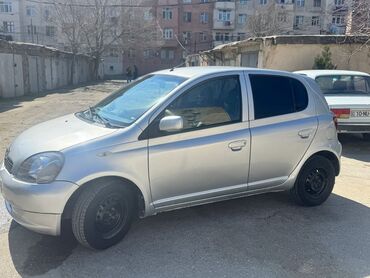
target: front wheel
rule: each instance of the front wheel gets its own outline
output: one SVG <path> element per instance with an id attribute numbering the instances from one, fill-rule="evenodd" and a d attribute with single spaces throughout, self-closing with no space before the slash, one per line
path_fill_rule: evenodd
<path id="1" fill-rule="evenodd" d="M 77 200 L 72 213 L 72 227 L 73 233 L 78 241 L 85 246 L 94 249 L 105 249 L 119 242 L 125 235 L 129 229 L 135 213 L 135 199 L 132 190 L 124 185 L 111 180 L 105 184 L 95 184 L 83 191 Z"/>
<path id="2" fill-rule="evenodd" d="M 316 206 L 321 204 L 327 200 L 331 193 L 333 189 L 335 181 L 335 170 L 331 162 L 327 158 L 320 156 L 314 156 L 306 162 L 301 170 L 293 188 L 290 191 L 291 195 L 296 202 L 301 205 L 308 206 Z"/>

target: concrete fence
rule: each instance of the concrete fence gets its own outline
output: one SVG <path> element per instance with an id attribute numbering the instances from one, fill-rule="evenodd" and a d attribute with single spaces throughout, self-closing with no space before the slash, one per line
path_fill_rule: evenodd
<path id="1" fill-rule="evenodd" d="M 218 46 L 213 49 L 196 54 L 187 56 L 187 65 L 212 66 L 235 66 L 263 68 L 291 71 L 313 69 L 315 57 L 321 54 L 324 46 L 328 46 L 332 55 L 332 62 L 338 69 L 355 70 L 370 73 L 370 49 L 368 43 L 370 38 L 365 36 L 325 35 L 303 35 L 299 36 L 287 35 L 282 36 L 278 36 L 254 38 L 250 38 L 243 41 L 226 44 Z"/>
<path id="2" fill-rule="evenodd" d="M 94 79 L 93 68 L 93 59 L 85 55 L 78 55 L 39 45 L 0 40 L 0 98 L 4 98 L 17 97 L 25 95 L 38 95 L 45 91 L 92 81 Z"/>

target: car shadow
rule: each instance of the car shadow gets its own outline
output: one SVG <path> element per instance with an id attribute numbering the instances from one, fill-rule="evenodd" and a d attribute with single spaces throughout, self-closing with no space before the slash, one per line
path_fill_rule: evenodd
<path id="1" fill-rule="evenodd" d="M 309 208 L 297 206 L 291 202 L 286 193 L 267 194 L 178 210 L 139 220 L 133 226 L 122 242 L 108 250 L 97 252 L 82 247 L 71 238 L 61 238 L 37 235 L 13 223 L 9 233 L 8 241 L 11 258 L 16 269 L 21 276 L 32 276 L 46 274 L 50 276 L 77 276 L 142 277 L 261 277 L 281 276 L 288 277 L 306 276 L 317 277 L 365 277 L 370 274 L 370 208 L 361 204 L 334 194 L 322 206 Z"/>
<path id="2" fill-rule="evenodd" d="M 367 140 L 363 138 L 361 134 L 339 134 L 339 140 L 342 144 L 343 148 L 343 153 L 341 154 L 345 157 L 354 159 L 359 160 L 365 162 L 370 162 L 370 140 Z"/>

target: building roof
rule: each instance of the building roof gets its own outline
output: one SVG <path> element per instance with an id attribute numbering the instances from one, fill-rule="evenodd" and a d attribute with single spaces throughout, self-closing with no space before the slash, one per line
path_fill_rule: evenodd
<path id="1" fill-rule="evenodd" d="M 210 50 L 201 52 L 202 53 L 210 52 L 215 51 L 221 51 L 228 48 L 236 48 L 240 46 L 247 45 L 251 43 L 262 43 L 270 42 L 274 45 L 281 44 L 334 44 L 360 43 L 360 44 L 368 42 L 369 36 L 338 35 L 337 35 L 276 35 L 278 36 L 256 37 L 252 37 L 245 40 L 220 45 Z"/>

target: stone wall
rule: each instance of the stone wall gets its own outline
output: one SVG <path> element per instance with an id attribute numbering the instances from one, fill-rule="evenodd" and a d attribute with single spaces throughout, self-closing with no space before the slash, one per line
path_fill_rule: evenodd
<path id="1" fill-rule="evenodd" d="M 93 66 L 93 62 L 92 58 L 84 55 L 78 55 L 39 45 L 5 41 L 0 39 L 0 98 L 18 97 L 25 95 L 38 95 L 46 91 L 55 89 L 71 85 L 75 85 L 92 81 L 94 77 L 92 70 Z"/>

